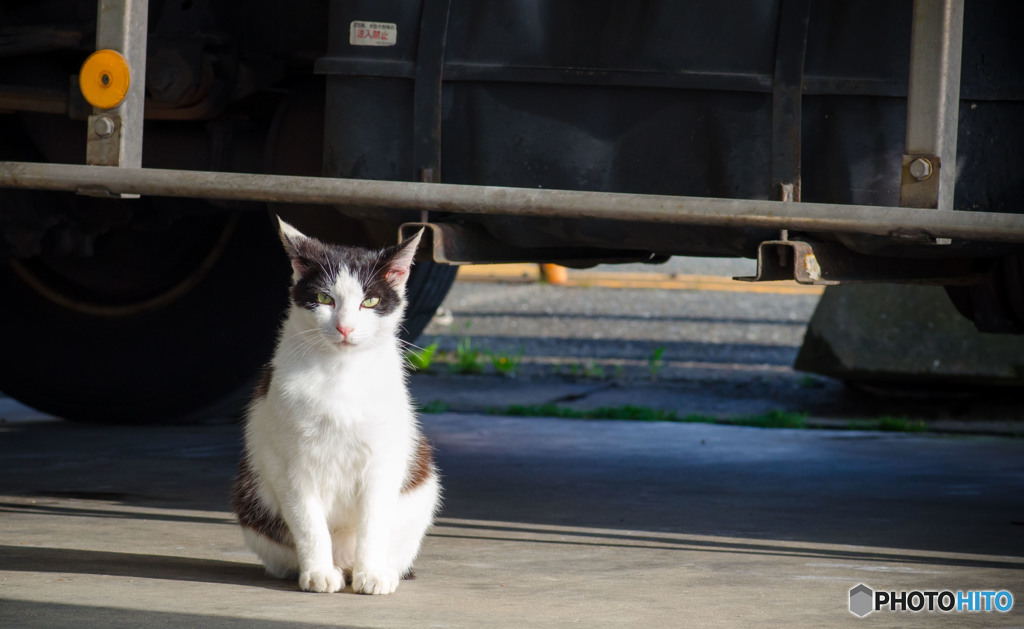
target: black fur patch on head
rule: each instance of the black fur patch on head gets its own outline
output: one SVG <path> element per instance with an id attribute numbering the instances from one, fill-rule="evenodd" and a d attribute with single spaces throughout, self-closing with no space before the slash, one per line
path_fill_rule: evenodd
<path id="1" fill-rule="evenodd" d="M 308 238 L 298 243 L 294 248 L 294 255 L 300 269 L 300 276 L 291 289 L 291 298 L 296 305 L 311 310 L 318 308 L 317 294 L 323 292 L 333 295 L 333 287 L 340 273 L 346 273 L 356 278 L 363 288 L 365 299 L 377 297 L 379 302 L 373 310 L 382 317 L 401 308 L 404 302 L 403 296 L 386 278 L 394 252 L 391 248 L 383 250 L 375 250 L 326 244 L 314 238 Z"/>

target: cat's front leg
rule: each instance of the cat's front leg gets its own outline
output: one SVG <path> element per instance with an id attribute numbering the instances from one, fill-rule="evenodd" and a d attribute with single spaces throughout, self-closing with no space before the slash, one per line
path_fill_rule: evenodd
<path id="1" fill-rule="evenodd" d="M 353 588 L 356 593 L 376 595 L 393 593 L 398 587 L 400 576 L 396 568 L 388 564 L 389 548 L 401 479 L 392 475 L 369 478 L 363 494 L 362 506 L 362 515 L 357 533 L 355 563 L 353 570 Z"/>
<path id="2" fill-rule="evenodd" d="M 304 591 L 332 593 L 344 589 L 345 581 L 341 570 L 334 564 L 331 539 L 323 507 L 318 501 L 310 499 L 293 506 L 285 516 L 287 522 L 294 538 L 299 566 L 299 587 Z"/>

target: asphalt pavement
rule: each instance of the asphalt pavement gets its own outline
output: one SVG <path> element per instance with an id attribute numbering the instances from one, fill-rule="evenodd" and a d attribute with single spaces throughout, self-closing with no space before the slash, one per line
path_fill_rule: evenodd
<path id="1" fill-rule="evenodd" d="M 676 413 L 729 419 L 771 413 L 802 415 L 813 425 L 840 427 L 888 420 L 934 431 L 1021 435 L 1024 412 L 1017 388 L 901 386 L 867 391 L 830 378 L 792 368 L 823 288 L 786 282 L 755 284 L 731 281 L 730 277 L 753 275 L 753 264 L 750 260 L 674 258 L 664 265 L 605 265 L 594 270 L 570 271 L 570 286 L 555 286 L 535 281 L 536 265 L 477 267 L 460 276 L 438 314 L 417 342 L 420 347 L 438 346 L 431 365 L 412 377 L 413 391 L 422 404 L 465 412 L 502 410 L 513 404 L 554 404 L 575 410 L 630 405 Z M 514 368 L 497 369 L 501 360 L 513 362 Z"/>

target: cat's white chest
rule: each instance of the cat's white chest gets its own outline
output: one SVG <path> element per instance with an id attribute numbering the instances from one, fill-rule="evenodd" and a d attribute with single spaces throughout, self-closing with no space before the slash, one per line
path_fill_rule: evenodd
<path id="1" fill-rule="evenodd" d="M 326 508 L 328 519 L 337 525 L 345 526 L 368 471 L 383 465 L 401 465 L 405 458 L 402 452 L 409 447 L 413 425 L 403 381 L 388 382 L 388 371 L 368 360 L 344 363 L 310 361 L 306 364 L 278 364 L 266 399 L 253 414 L 250 422 L 251 436 L 263 445 L 257 450 L 270 455 L 266 462 L 270 473 L 288 478 L 298 494 L 315 496 Z"/>
<path id="2" fill-rule="evenodd" d="M 275 449 L 286 450 L 286 456 L 297 465 L 305 464 L 340 470 L 347 475 L 364 468 L 371 458 L 395 458 L 398 465 L 405 459 L 405 452 L 410 449 L 415 425 L 399 357 L 386 351 L 366 351 L 336 360 L 316 358 L 278 362 L 266 402 L 270 408 L 267 418 Z"/>

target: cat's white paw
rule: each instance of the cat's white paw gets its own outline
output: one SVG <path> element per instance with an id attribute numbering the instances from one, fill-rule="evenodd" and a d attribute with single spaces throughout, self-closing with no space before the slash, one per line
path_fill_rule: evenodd
<path id="1" fill-rule="evenodd" d="M 301 572 L 299 578 L 299 587 L 304 591 L 333 593 L 331 592 L 338 592 L 344 588 L 345 582 L 342 572 L 336 566 L 331 566 L 329 569 L 323 570 L 314 569 Z"/>
<path id="2" fill-rule="evenodd" d="M 391 594 L 397 589 L 399 581 L 399 576 L 398 572 L 389 568 L 378 568 L 376 569 L 355 571 L 353 575 L 353 588 L 356 593 L 375 595 L 386 594 Z"/>

